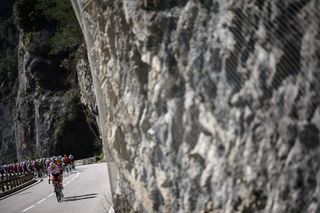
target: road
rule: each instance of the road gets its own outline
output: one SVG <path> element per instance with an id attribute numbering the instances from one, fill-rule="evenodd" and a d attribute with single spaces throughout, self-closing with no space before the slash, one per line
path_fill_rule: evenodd
<path id="1" fill-rule="evenodd" d="M 65 174 L 63 182 L 64 186 L 64 197 L 62 202 L 58 203 L 54 194 L 53 193 L 52 185 L 48 185 L 48 178 L 41 179 L 35 184 L 9 196 L 1 200 L 0 201 L 0 213 L 19 213 L 23 212 L 28 213 L 86 213 L 94 212 L 93 213 L 107 212 L 110 206 L 110 203 L 107 197 L 110 197 L 108 183 L 107 167 L 105 163 L 98 164 L 78 166 L 76 171 L 70 174 Z"/>

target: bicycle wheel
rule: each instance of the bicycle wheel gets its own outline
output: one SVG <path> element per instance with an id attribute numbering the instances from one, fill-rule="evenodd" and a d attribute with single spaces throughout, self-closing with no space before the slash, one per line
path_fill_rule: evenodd
<path id="1" fill-rule="evenodd" d="M 54 184 L 54 189 L 58 203 L 59 202 L 61 201 L 61 191 L 59 186 L 57 182 Z"/>

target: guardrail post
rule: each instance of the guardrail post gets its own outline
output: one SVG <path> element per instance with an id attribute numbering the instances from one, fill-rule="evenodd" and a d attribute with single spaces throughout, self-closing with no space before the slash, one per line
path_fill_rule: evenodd
<path id="1" fill-rule="evenodd" d="M 0 177 L 0 196 L 2 192 L 3 193 L 20 186 L 27 182 L 32 181 L 32 180 L 35 176 L 36 175 L 32 172 L 19 172 L 15 173 L 7 174 L 2 174 Z"/>

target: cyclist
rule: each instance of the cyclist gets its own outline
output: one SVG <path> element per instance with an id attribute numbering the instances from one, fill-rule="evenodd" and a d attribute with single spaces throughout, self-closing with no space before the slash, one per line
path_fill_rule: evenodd
<path id="1" fill-rule="evenodd" d="M 52 162 L 51 161 L 49 168 L 48 167 L 49 183 L 50 185 L 50 179 L 52 182 L 57 181 L 58 181 L 59 186 L 61 190 L 63 189 L 62 180 L 62 169 L 54 163 Z"/>
<path id="2" fill-rule="evenodd" d="M 70 162 L 72 168 L 75 169 L 74 161 L 74 157 L 71 153 L 69 156 Z"/>
<path id="3" fill-rule="evenodd" d="M 66 155 L 64 155 L 64 157 L 62 159 L 63 166 L 66 170 L 68 173 L 69 171 L 70 170 L 71 173 L 71 169 L 68 168 L 70 168 L 70 160 L 68 156 Z"/>

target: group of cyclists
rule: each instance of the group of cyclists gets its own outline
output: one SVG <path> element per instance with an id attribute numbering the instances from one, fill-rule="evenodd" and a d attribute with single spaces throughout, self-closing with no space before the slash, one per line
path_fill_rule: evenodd
<path id="1" fill-rule="evenodd" d="M 28 172 L 32 172 L 39 177 L 48 176 L 49 180 L 49 185 L 51 180 L 53 182 L 57 180 L 61 190 L 63 189 L 62 180 L 62 175 L 64 171 L 71 172 L 75 167 L 74 162 L 74 158 L 72 154 L 68 155 L 60 156 L 55 156 L 33 160 L 29 160 L 3 165 L 0 164 L 0 168 L 1 180 L 4 176 L 4 174 L 8 175 Z"/>
<path id="2" fill-rule="evenodd" d="M 46 164 L 45 163 L 46 159 L 38 159 L 36 160 L 28 160 L 20 162 L 13 163 L 4 165 L 0 165 L 0 173 L 3 174 L 12 174 L 29 172 L 33 172 L 39 174 L 45 173 L 46 168 Z"/>

